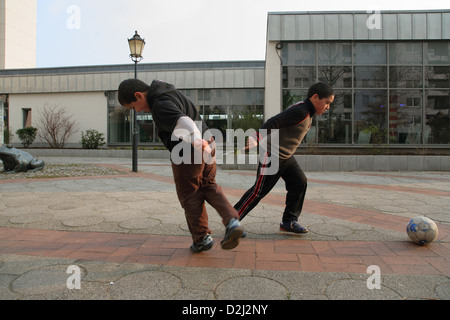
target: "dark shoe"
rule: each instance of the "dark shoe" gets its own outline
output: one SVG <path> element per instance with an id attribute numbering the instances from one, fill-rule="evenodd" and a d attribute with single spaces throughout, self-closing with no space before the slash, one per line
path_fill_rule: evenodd
<path id="1" fill-rule="evenodd" d="M 207 234 L 202 241 L 198 243 L 194 243 L 191 245 L 190 250 L 194 253 L 199 253 L 205 251 L 207 251 L 211 249 L 215 243 L 211 235 Z"/>
<path id="2" fill-rule="evenodd" d="M 295 221 L 286 221 L 288 222 L 284 222 L 280 223 L 280 231 L 290 232 L 295 233 L 301 234 L 302 233 L 307 233 L 310 231 L 306 228 L 301 226 Z"/>
<path id="3" fill-rule="evenodd" d="M 243 231 L 242 238 L 246 238 L 247 236 L 248 235 L 246 231 Z"/>
<path id="4" fill-rule="evenodd" d="M 239 242 L 239 241 L 242 237 L 244 232 L 238 219 L 232 219 L 229 223 L 226 228 L 224 239 L 221 242 L 222 249 L 226 250 L 230 250 L 238 246 Z"/>

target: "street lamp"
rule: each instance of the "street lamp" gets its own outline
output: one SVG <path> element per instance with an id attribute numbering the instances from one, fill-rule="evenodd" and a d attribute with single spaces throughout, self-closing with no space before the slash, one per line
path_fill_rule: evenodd
<path id="1" fill-rule="evenodd" d="M 130 39 L 128 39 L 131 54 L 130 55 L 131 59 L 135 62 L 135 79 L 137 79 L 137 63 L 143 59 L 142 54 L 145 45 L 145 41 L 139 35 L 137 31 L 135 31 L 135 35 Z M 132 143 L 133 145 L 132 150 L 133 148 L 132 155 L 132 171 L 137 173 L 138 152 L 137 147 L 138 143 L 137 138 L 138 133 L 137 130 L 137 119 L 136 112 L 134 109 L 131 111 L 132 119 L 132 125 L 133 139 Z"/>

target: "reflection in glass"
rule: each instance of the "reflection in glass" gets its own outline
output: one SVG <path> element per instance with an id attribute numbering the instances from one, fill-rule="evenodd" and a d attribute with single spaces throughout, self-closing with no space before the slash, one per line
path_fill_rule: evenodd
<path id="1" fill-rule="evenodd" d="M 387 87 L 387 67 L 371 67 L 361 66 L 359 67 L 355 67 L 354 78 L 355 76 L 354 82 L 355 80 L 355 87 L 360 88 L 383 88 Z"/>
<path id="2" fill-rule="evenodd" d="M 386 53 L 386 43 L 355 43 L 354 52 L 354 56 L 355 64 L 387 64 Z"/>
<path id="3" fill-rule="evenodd" d="M 108 115 L 109 116 L 108 123 L 109 123 L 108 130 L 108 143 L 122 143 L 131 142 L 130 123 L 130 111 L 122 106 L 117 106 L 115 107 L 110 107 Z"/>
<path id="4" fill-rule="evenodd" d="M 137 113 L 138 131 L 139 138 L 139 142 L 145 143 L 150 142 L 155 142 L 155 132 L 155 128 L 152 116 L 150 113 Z"/>
<path id="5" fill-rule="evenodd" d="M 329 110 L 321 116 L 317 116 L 319 129 L 318 138 L 318 143 L 351 143 L 351 130 L 352 98 L 352 94 L 350 90 L 335 90 L 335 100 L 331 105 Z"/>
<path id="6" fill-rule="evenodd" d="M 201 116 L 210 128 L 218 129 L 223 133 L 223 137 L 226 138 L 225 133 L 227 128 L 231 129 L 233 124 L 232 117 L 229 116 L 230 109 L 239 110 L 245 113 L 248 110 L 253 110 L 257 115 L 258 123 L 262 121 L 264 105 L 264 89 L 226 89 L 208 90 L 200 89 L 198 90 L 181 90 L 195 105 Z M 107 93 L 108 99 L 108 143 L 115 144 L 127 144 L 131 142 L 130 111 L 122 107 L 119 103 L 117 97 L 117 91 L 112 91 Z M 138 125 L 139 143 L 158 143 L 160 140 L 151 113 L 137 113 Z"/>
<path id="7" fill-rule="evenodd" d="M 425 53 L 426 64 L 434 65 L 436 64 L 440 65 L 441 64 L 450 64 L 450 42 L 429 42 L 427 43 L 426 44 L 426 55 Z"/>
<path id="8" fill-rule="evenodd" d="M 399 67 L 389 67 L 389 86 L 392 88 L 421 88 L 423 83 L 422 79 L 423 77 L 422 71 L 422 67 L 403 66 Z"/>
<path id="9" fill-rule="evenodd" d="M 425 108 L 426 122 L 424 134 L 426 136 L 425 143 L 438 144 L 446 144 L 450 143 L 450 90 L 426 90 L 426 106 Z"/>
<path id="10" fill-rule="evenodd" d="M 355 123 L 355 142 L 359 144 L 367 144 L 371 143 L 376 144 L 380 144 L 387 143 L 387 90 L 355 90 L 354 108 L 355 116 L 354 115 Z"/>
<path id="11" fill-rule="evenodd" d="M 346 64 L 348 65 L 352 63 L 352 48 L 350 43 L 323 42 L 318 44 L 318 65 L 333 65 Z"/>
<path id="12" fill-rule="evenodd" d="M 351 67 L 343 66 L 318 66 L 318 75 L 319 81 L 325 82 L 329 84 L 334 88 L 352 88 L 352 76 Z"/>
<path id="13" fill-rule="evenodd" d="M 308 88 L 317 81 L 329 82 L 337 93 L 332 111 L 316 119 L 310 133 L 305 138 L 306 143 L 336 143 L 383 144 L 388 143 L 397 145 L 426 144 L 450 144 L 449 110 L 450 102 L 450 41 L 365 41 L 343 42 L 285 43 L 282 50 L 283 66 L 282 83 L 283 109 L 306 98 Z M 350 128 L 346 132 L 346 123 L 350 123 Z"/>
<path id="14" fill-rule="evenodd" d="M 282 54 L 283 65 L 311 65 L 315 64 L 315 50 L 316 46 L 315 43 L 288 43 L 283 45 Z"/>
<path id="15" fill-rule="evenodd" d="M 421 65 L 423 60 L 422 57 L 423 56 L 422 43 L 416 42 L 400 42 L 396 43 L 389 43 L 389 61 L 391 65 Z"/>
<path id="16" fill-rule="evenodd" d="M 292 89 L 288 90 L 283 90 L 283 110 L 296 103 L 305 100 L 307 97 L 307 90 L 295 90 Z"/>
<path id="17" fill-rule="evenodd" d="M 431 66 L 433 67 L 428 67 L 426 68 L 425 77 L 426 87 L 429 88 L 450 88 L 450 67 L 448 66 Z"/>
<path id="18" fill-rule="evenodd" d="M 237 129 L 242 129 L 245 133 L 248 129 L 252 129 L 259 130 L 263 123 L 264 114 L 264 110 L 263 106 L 259 105 L 248 105 L 246 106 L 235 106 L 231 107 L 232 124 L 232 128 Z"/>
<path id="19" fill-rule="evenodd" d="M 316 76 L 315 75 L 315 67 L 283 67 L 283 88 L 308 88 L 315 83 Z"/>
<path id="20" fill-rule="evenodd" d="M 389 98 L 390 103 L 389 114 L 389 142 L 395 144 L 422 144 L 422 92 L 418 90 L 391 90 Z"/>
<path id="21" fill-rule="evenodd" d="M 203 106 L 203 119 L 207 125 L 211 129 L 217 129 L 221 132 L 223 137 L 227 136 L 226 135 L 226 130 L 228 126 L 228 112 L 226 106 Z"/>

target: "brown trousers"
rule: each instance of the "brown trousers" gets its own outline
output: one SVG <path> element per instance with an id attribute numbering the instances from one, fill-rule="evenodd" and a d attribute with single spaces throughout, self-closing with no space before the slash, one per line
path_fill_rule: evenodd
<path id="1" fill-rule="evenodd" d="M 176 188 L 178 198 L 185 212 L 186 220 L 194 243 L 201 242 L 206 235 L 211 233 L 208 224 L 208 216 L 205 205 L 205 200 L 216 210 L 221 217 L 222 221 L 225 226 L 229 223 L 232 218 L 238 218 L 237 212 L 233 207 L 225 196 L 221 188 L 217 184 L 215 180 L 216 174 L 216 164 L 206 164 L 203 160 L 201 164 L 188 164 L 182 163 L 177 165 L 172 162 L 172 167 Z"/>

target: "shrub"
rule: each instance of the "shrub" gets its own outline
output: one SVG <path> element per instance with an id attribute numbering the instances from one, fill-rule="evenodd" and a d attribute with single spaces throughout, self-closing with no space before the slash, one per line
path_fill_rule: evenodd
<path id="1" fill-rule="evenodd" d="M 81 135 L 82 139 L 81 140 L 82 147 L 85 149 L 97 149 L 101 146 L 105 145 L 104 136 L 104 134 L 99 132 L 95 130 L 86 130 L 86 132 L 82 132 Z"/>
<path id="2" fill-rule="evenodd" d="M 26 127 L 28 128 L 18 129 L 16 132 L 24 147 L 27 148 L 33 143 L 36 138 L 37 132 L 38 129 L 34 127 Z"/>
<path id="3" fill-rule="evenodd" d="M 72 120 L 72 115 L 68 114 L 64 108 L 55 105 L 53 106 L 45 106 L 40 112 L 40 116 L 39 137 L 42 141 L 46 141 L 51 148 L 58 148 L 62 149 L 69 138 L 72 135 L 77 131 L 77 125 L 76 121 Z"/>

